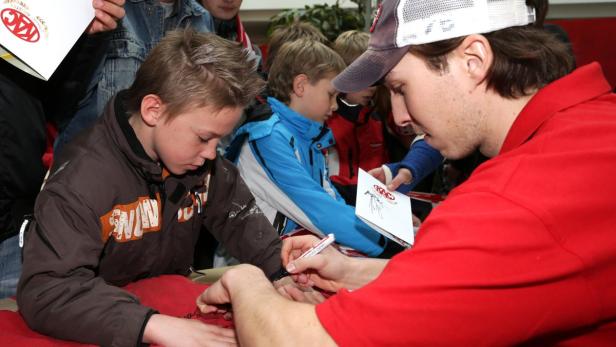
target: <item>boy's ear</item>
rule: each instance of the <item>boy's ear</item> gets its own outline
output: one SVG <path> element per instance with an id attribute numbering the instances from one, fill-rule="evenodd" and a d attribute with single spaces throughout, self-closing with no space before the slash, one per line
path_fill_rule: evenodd
<path id="1" fill-rule="evenodd" d="M 456 47 L 455 54 L 462 59 L 463 68 L 469 77 L 478 85 L 484 81 L 492 65 L 494 57 L 489 41 L 482 35 L 474 34 L 466 37 L 457 49 Z"/>
<path id="2" fill-rule="evenodd" d="M 162 120 L 164 113 L 164 105 L 161 99 L 157 95 L 153 94 L 149 94 L 144 96 L 141 102 L 141 109 L 140 109 L 142 120 L 149 126 L 155 126 L 158 122 Z"/>
<path id="3" fill-rule="evenodd" d="M 303 74 L 298 74 L 300 75 L 295 76 L 293 80 L 293 93 L 299 97 L 302 97 L 305 91 L 305 88 L 306 84 L 310 83 L 310 82 L 307 75 Z"/>

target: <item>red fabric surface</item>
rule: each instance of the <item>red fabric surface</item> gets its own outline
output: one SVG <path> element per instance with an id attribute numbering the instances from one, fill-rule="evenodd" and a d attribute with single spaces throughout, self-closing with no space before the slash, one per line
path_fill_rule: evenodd
<path id="1" fill-rule="evenodd" d="M 142 280 L 127 285 L 125 289 L 139 297 L 143 305 L 154 308 L 163 314 L 194 319 L 199 319 L 205 323 L 226 327 L 232 327 L 233 323 L 224 319 L 221 314 L 213 314 L 203 315 L 197 314 L 195 300 L 208 286 L 195 283 L 182 276 L 176 275 L 166 275 Z M 18 312 L 0 311 L 0 346 L 35 346 L 39 347 L 56 346 L 92 346 L 83 344 L 51 338 L 30 330 Z"/>

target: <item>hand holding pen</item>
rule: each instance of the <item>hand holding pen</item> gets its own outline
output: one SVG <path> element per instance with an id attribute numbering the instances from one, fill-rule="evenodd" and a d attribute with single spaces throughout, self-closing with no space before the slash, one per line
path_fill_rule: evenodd
<path id="1" fill-rule="evenodd" d="M 345 267 L 349 259 L 333 247 L 328 247 L 334 240 L 334 235 L 330 234 L 328 237 L 321 240 L 313 236 L 301 236 L 289 237 L 283 241 L 282 252 L 282 261 L 288 272 L 292 275 L 295 282 L 302 286 L 310 287 L 315 286 L 324 290 L 335 292 L 344 287 Z M 302 253 L 297 259 L 293 256 Z"/>

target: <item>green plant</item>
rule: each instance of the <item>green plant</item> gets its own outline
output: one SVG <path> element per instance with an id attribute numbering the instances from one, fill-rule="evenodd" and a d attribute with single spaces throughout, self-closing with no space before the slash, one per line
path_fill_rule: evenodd
<path id="1" fill-rule="evenodd" d="M 355 9 L 341 8 L 338 0 L 332 6 L 325 4 L 309 6 L 307 5 L 301 9 L 288 9 L 281 12 L 272 17 L 268 30 L 268 37 L 274 29 L 280 26 L 285 26 L 297 21 L 303 21 L 311 23 L 321 30 L 324 35 L 332 42 L 341 33 L 348 30 L 360 30 L 364 29 L 365 19 L 363 15 L 364 11 L 364 1 L 360 0 L 350 0 L 359 6 Z"/>

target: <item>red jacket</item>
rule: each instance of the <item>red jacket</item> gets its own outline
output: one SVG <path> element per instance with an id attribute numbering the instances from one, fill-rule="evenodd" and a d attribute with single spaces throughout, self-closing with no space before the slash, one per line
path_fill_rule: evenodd
<path id="1" fill-rule="evenodd" d="M 370 107 L 356 106 L 350 106 L 338 99 L 338 109 L 327 122 L 328 127 L 332 130 L 335 141 L 335 146 L 331 148 L 328 157 L 328 168 L 331 181 L 340 185 L 357 185 L 358 168 L 368 170 L 378 167 L 389 161 L 388 154 L 383 135 L 383 123 Z"/>

